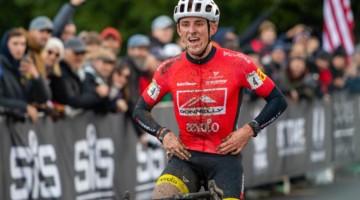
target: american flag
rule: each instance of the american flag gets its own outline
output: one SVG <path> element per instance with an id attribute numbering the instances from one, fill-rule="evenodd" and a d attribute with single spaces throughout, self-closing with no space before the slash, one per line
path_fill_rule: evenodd
<path id="1" fill-rule="evenodd" d="M 324 18 L 323 33 L 323 49 L 329 52 L 333 52 L 337 47 L 341 45 L 349 56 L 353 53 L 354 49 L 354 41 L 355 43 L 354 34 L 354 23 L 353 14 L 351 8 L 350 0 L 324 0 L 323 14 Z"/>

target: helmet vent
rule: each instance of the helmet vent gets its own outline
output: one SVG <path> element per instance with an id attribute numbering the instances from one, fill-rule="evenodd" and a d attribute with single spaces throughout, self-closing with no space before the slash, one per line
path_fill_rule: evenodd
<path id="1" fill-rule="evenodd" d="M 201 10 L 201 3 L 197 3 L 195 7 L 195 11 L 198 12 L 202 11 Z"/>

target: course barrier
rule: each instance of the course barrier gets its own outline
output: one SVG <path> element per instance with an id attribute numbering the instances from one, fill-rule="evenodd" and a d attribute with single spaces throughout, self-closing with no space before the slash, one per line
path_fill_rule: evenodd
<path id="1" fill-rule="evenodd" d="M 57 199 L 61 200 L 110 199 L 121 199 L 125 191 L 130 191 L 132 199 L 143 200 L 150 199 L 152 191 L 158 178 L 166 164 L 165 154 L 161 147 L 144 147 L 138 142 L 132 126 L 122 114 L 96 115 L 88 111 L 78 116 L 54 122 L 48 118 L 42 118 L 36 123 L 24 122 L 16 122 L 6 118 L 0 118 L 0 199 L 22 200 L 27 199 Z M 317 99 L 311 102 L 303 101 L 296 103 L 289 102 L 288 108 L 282 116 L 251 141 L 243 152 L 243 160 L 246 187 L 252 187 L 277 181 L 285 175 L 291 177 L 298 176 L 310 171 L 327 167 L 343 165 L 352 161 L 360 159 L 360 100 L 359 96 L 343 93 L 333 94 L 330 102 L 323 102 Z M 166 126 L 176 132 L 178 128 L 171 106 L 162 104 L 152 110 L 159 123 Z M 243 103 L 239 126 L 251 120 L 266 103 L 262 100 L 255 101 Z"/>

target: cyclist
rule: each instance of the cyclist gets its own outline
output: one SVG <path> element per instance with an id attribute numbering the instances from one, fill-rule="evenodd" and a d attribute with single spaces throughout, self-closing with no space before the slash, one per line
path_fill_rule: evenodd
<path id="1" fill-rule="evenodd" d="M 177 24 L 177 31 L 180 38 L 186 47 L 186 51 L 177 56 L 164 61 L 159 67 L 154 76 L 151 83 L 141 96 L 133 113 L 133 118 L 144 130 L 158 138 L 166 151 L 173 154 L 162 174 L 158 180 L 153 193 L 153 199 L 181 193 L 197 192 L 208 180 L 213 179 L 218 187 L 223 190 L 225 199 L 243 199 L 244 183 L 241 150 L 245 148 L 250 139 L 258 134 L 265 127 L 275 120 L 288 106 L 282 93 L 274 84 L 272 80 L 259 70 L 250 58 L 241 53 L 218 47 L 214 47 L 211 42 L 211 37 L 217 32 L 220 14 L 218 7 L 213 0 L 180 0 L 174 10 L 174 19 Z M 180 132 L 178 138 L 171 130 L 158 124 L 151 114 L 151 110 L 167 92 L 171 92 L 174 102 L 174 110 Z M 268 102 L 255 119 L 239 128 L 237 126 L 238 119 L 242 98 L 242 91 L 246 86 Z"/>

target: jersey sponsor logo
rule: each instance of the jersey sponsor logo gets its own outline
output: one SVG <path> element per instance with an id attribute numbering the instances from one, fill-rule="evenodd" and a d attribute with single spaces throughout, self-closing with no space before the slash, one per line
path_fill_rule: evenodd
<path id="1" fill-rule="evenodd" d="M 241 53 L 236 53 L 224 51 L 224 55 L 223 53 L 224 56 L 233 57 L 237 57 L 241 58 L 246 61 L 249 65 L 251 62 L 251 61 L 248 57 Z"/>
<path id="2" fill-rule="evenodd" d="M 263 81 L 262 79 L 257 72 L 253 71 L 253 72 L 247 75 L 246 78 L 251 87 L 252 90 L 254 90 L 258 88 L 262 85 L 263 85 Z"/>
<path id="3" fill-rule="evenodd" d="M 217 115 L 226 114 L 226 110 L 227 88 L 213 88 L 215 89 L 193 90 L 185 90 L 177 92 L 177 102 L 179 110 L 180 115 L 185 116 L 211 115 Z"/>
<path id="4" fill-rule="evenodd" d="M 215 133 L 219 131 L 220 127 L 220 125 L 218 123 L 214 122 L 213 123 L 211 119 L 208 119 L 206 122 L 202 123 L 187 123 L 186 126 L 186 130 L 189 132 L 196 132 L 211 133 L 211 132 Z"/>
<path id="5" fill-rule="evenodd" d="M 177 86 L 193 86 L 197 85 L 197 83 L 189 82 L 180 82 L 182 83 L 177 83 Z"/>
<path id="6" fill-rule="evenodd" d="M 227 80 L 209 80 L 211 81 L 206 81 L 205 84 L 207 85 L 211 85 L 226 84 L 227 82 Z"/>
<path id="7" fill-rule="evenodd" d="M 210 79 L 219 79 L 223 78 L 222 74 L 221 76 L 219 71 L 218 70 L 217 72 L 213 72 L 213 75 L 208 77 Z"/>
<path id="8" fill-rule="evenodd" d="M 161 87 L 157 84 L 155 80 L 153 80 L 150 85 L 148 89 L 147 94 L 154 100 L 156 100 L 160 92 Z"/>

